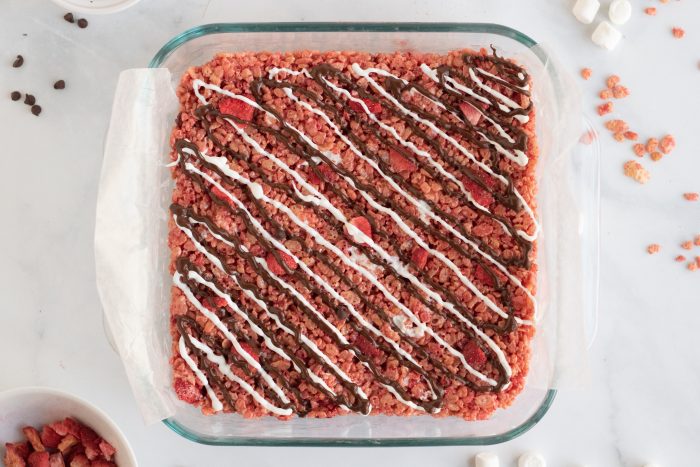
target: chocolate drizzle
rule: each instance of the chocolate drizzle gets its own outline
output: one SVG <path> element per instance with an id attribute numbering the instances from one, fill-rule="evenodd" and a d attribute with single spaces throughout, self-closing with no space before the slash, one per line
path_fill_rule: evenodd
<path id="1" fill-rule="evenodd" d="M 243 303 L 239 292 L 209 277 L 205 280 L 232 299 L 246 316 L 261 329 L 265 336 L 289 357 L 300 379 L 315 387 L 336 405 L 361 413 L 369 413 L 369 402 L 356 384 L 346 380 L 303 341 L 300 330 L 288 318 L 289 309 L 276 307 L 255 283 L 248 281 L 226 262 L 227 255 L 207 243 L 211 235 L 222 240 L 267 285 L 288 298 L 293 307 L 327 335 L 339 349 L 351 351 L 368 369 L 376 381 L 388 388 L 402 399 L 430 413 L 437 412 L 442 405 L 445 384 L 452 379 L 477 391 L 499 391 L 509 382 L 507 371 L 499 360 L 468 326 L 424 296 L 420 289 L 404 277 L 370 247 L 344 235 L 344 224 L 317 205 L 304 199 L 289 184 L 273 182 L 252 156 L 235 152 L 216 136 L 211 123 L 224 118 L 269 137 L 308 164 L 310 170 L 349 211 L 368 220 L 374 236 L 386 242 L 402 263 L 411 266 L 412 274 L 454 306 L 462 316 L 479 327 L 502 335 L 512 332 L 517 325 L 510 292 L 506 284 L 481 257 L 362 180 L 313 146 L 288 124 L 280 112 L 264 103 L 264 88 L 287 88 L 304 97 L 328 115 L 347 138 L 401 188 L 430 207 L 433 212 L 452 224 L 459 233 L 504 265 L 528 268 L 532 244 L 520 237 L 507 218 L 481 210 L 477 212 L 503 224 L 521 251 L 518 257 L 503 258 L 479 238 L 466 231 L 459 220 L 438 207 L 407 180 L 391 169 L 388 163 L 353 131 L 353 124 L 357 124 L 386 148 L 391 148 L 436 179 L 441 176 L 433 167 L 394 144 L 360 111 L 352 109 L 327 83 L 332 79 L 363 99 L 377 99 L 331 65 L 321 64 L 309 69 L 310 75 L 321 90 L 320 94 L 292 82 L 258 78 L 251 83 L 250 91 L 257 104 L 275 118 L 276 124 L 264 124 L 221 113 L 209 104 L 195 111 L 213 145 L 230 159 L 256 175 L 262 183 L 283 194 L 293 202 L 311 209 L 319 219 L 397 281 L 409 295 L 459 328 L 486 353 L 488 360 L 497 373 L 496 384 L 479 384 L 465 370 L 451 371 L 435 353 L 420 344 L 397 325 L 389 312 L 377 304 L 328 257 L 326 252 L 308 244 L 304 237 L 284 228 L 245 184 L 238 182 L 204 159 L 196 145 L 184 140 L 176 140 L 175 145 L 181 171 L 234 217 L 241 220 L 258 245 L 284 269 L 285 275 L 303 286 L 303 290 L 324 304 L 315 310 L 301 300 L 263 267 L 260 261 L 236 236 L 217 226 L 212 219 L 199 215 L 190 208 L 176 204 L 170 206 L 175 223 L 220 264 L 224 273 L 266 305 L 268 312 L 293 333 L 297 349 L 284 345 Z M 391 233 L 384 230 L 376 218 L 364 210 L 321 170 L 322 164 L 330 168 L 345 181 L 436 239 L 444 242 L 488 275 L 507 315 L 497 324 L 478 321 L 471 310 L 454 293 L 412 262 L 410 256 Z M 387 77 L 384 81 L 385 89 L 404 107 L 450 132 L 457 134 L 474 146 L 489 151 L 492 170 L 507 180 L 505 192 L 491 190 L 476 172 L 450 155 L 412 119 L 408 119 L 388 101 L 382 101 L 382 110 L 399 118 L 451 168 L 492 195 L 504 207 L 518 211 L 522 209 L 509 175 L 497 169 L 500 155 L 459 112 L 460 101 L 478 104 L 474 98 L 454 92 L 444 79 L 447 75 L 469 83 L 470 79 L 449 67 L 439 67 L 437 73 L 444 95 L 438 96 L 418 84 Z M 329 293 L 312 281 L 299 269 L 290 267 L 271 242 L 252 223 L 250 213 L 230 203 L 200 175 L 187 168 L 189 163 L 218 179 L 221 186 L 238 188 L 269 229 L 269 234 L 278 241 L 291 240 L 298 242 L 304 254 L 329 269 L 359 300 L 364 308 L 371 311 L 401 336 L 401 343 L 432 364 L 428 371 L 398 351 L 385 336 L 374 334 Z M 216 310 L 236 339 L 247 344 L 259 357 L 260 366 L 293 397 L 286 403 L 263 383 L 260 378 L 234 350 L 227 351 L 190 318 L 181 316 L 176 319 L 177 328 L 191 354 L 231 407 L 233 402 L 224 382 L 211 368 L 206 356 L 192 344 L 189 335 L 203 342 L 263 390 L 265 397 L 281 408 L 290 408 L 301 417 L 310 411 L 311 401 L 303 399 L 297 387 L 298 383 L 275 368 L 263 347 L 241 330 L 226 307 Z M 525 108 L 505 112 L 493 105 L 483 113 L 505 128 L 514 141 L 490 133 L 490 138 L 505 149 L 527 150 L 527 136 L 509 121 L 514 115 L 528 115 L 531 109 L 531 103 Z M 491 61 L 500 73 L 512 80 L 488 78 L 511 90 L 529 96 L 524 87 L 529 77 L 521 68 L 497 56 L 494 49 L 493 55 L 476 59 Z M 386 375 L 382 367 L 390 358 L 419 377 L 430 396 L 416 397 L 399 383 Z M 206 300 L 214 292 L 193 278 L 206 275 L 188 260 L 180 258 L 176 263 L 176 271 L 192 292 Z M 307 362 L 294 354 L 299 349 L 317 362 L 343 388 L 340 393 L 332 393 L 311 376 Z M 459 124 L 429 112 L 405 100 L 403 95 L 415 91 L 437 103 L 462 120 Z M 346 324 L 354 339 L 342 341 L 316 312 Z M 448 180 L 444 185 L 445 192 L 468 205 L 473 203 Z M 358 343 L 362 339 L 382 355 L 368 355 Z M 473 66 L 474 57 L 465 54 L 463 62 Z"/>

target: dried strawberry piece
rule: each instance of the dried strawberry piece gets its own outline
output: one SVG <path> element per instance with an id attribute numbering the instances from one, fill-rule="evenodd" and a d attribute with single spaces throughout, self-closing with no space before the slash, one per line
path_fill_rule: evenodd
<path id="1" fill-rule="evenodd" d="M 633 146 L 633 150 L 636 155 L 640 157 L 643 157 L 646 152 L 646 148 L 644 144 L 640 143 L 638 143 Z"/>
<path id="2" fill-rule="evenodd" d="M 50 455 L 49 460 L 49 467 L 65 467 L 65 462 L 62 454 L 60 453 L 55 453 Z"/>
<path id="3" fill-rule="evenodd" d="M 479 122 L 482 116 L 478 109 L 471 104 L 467 102 L 461 102 L 459 105 L 461 111 L 467 120 L 473 125 L 477 125 Z"/>
<path id="4" fill-rule="evenodd" d="M 494 281 L 491 275 L 487 271 L 484 267 L 479 264 L 477 264 L 474 272 L 476 279 L 488 286 L 494 287 Z"/>
<path id="5" fill-rule="evenodd" d="M 333 182 L 338 180 L 339 176 L 337 172 L 326 164 L 321 163 L 316 167 L 324 177 L 326 181 Z M 308 173 L 308 181 L 313 184 L 317 185 L 321 183 L 321 179 L 319 177 L 314 171 L 310 169 Z"/>
<path id="6" fill-rule="evenodd" d="M 222 297 L 216 296 L 210 298 L 211 301 L 217 309 L 220 308 L 227 307 L 227 300 Z"/>
<path id="7" fill-rule="evenodd" d="M 58 445 L 62 438 L 60 435 L 49 426 L 46 425 L 42 427 L 41 435 L 40 435 L 42 443 L 45 447 L 55 449 Z"/>
<path id="8" fill-rule="evenodd" d="M 174 381 L 174 389 L 178 398 L 181 400 L 190 404 L 195 404 L 202 400 L 202 396 L 198 388 L 194 384 L 187 381 L 181 378 L 176 378 Z"/>
<path id="9" fill-rule="evenodd" d="M 267 265 L 271 272 L 279 276 L 286 273 L 285 269 L 279 264 L 272 253 L 270 251 L 265 258 Z M 298 266 L 293 257 L 281 251 L 278 251 L 279 256 L 285 264 L 290 270 L 295 270 Z"/>
<path id="10" fill-rule="evenodd" d="M 362 232 L 368 237 L 371 238 L 372 236 L 372 229 L 370 224 L 367 218 L 361 216 L 350 219 L 350 223 Z M 358 239 L 357 243 L 361 244 L 365 243 Z M 347 234 L 347 228 L 346 231 Z"/>
<path id="11" fill-rule="evenodd" d="M 411 256 L 411 261 L 420 269 L 424 268 L 427 262 L 428 258 L 428 252 L 424 249 L 418 246 L 413 249 Z"/>
<path id="12" fill-rule="evenodd" d="M 252 106 L 241 100 L 228 97 L 224 97 L 218 102 L 219 113 L 227 115 L 231 115 L 245 121 L 251 121 L 253 118 L 255 110 Z"/>
<path id="13" fill-rule="evenodd" d="M 99 459 L 91 462 L 91 467 L 116 467 L 116 464 L 107 460 L 101 459 Z"/>
<path id="14" fill-rule="evenodd" d="M 465 188 L 470 192 L 474 200 L 479 204 L 487 208 L 493 203 L 494 199 L 490 192 L 486 190 L 479 185 L 475 182 L 470 179 L 465 179 L 464 184 Z M 493 187 L 492 183 L 486 179 L 482 179 L 489 188 Z"/>
<path id="15" fill-rule="evenodd" d="M 61 441 L 57 447 L 61 453 L 66 454 L 68 451 L 79 443 L 79 439 L 75 436 L 71 434 L 67 434 Z"/>
<path id="16" fill-rule="evenodd" d="M 372 114 L 376 114 L 381 112 L 382 108 L 381 104 L 372 100 L 363 98 L 361 100 L 367 107 Z M 353 110 L 357 112 L 365 113 L 363 106 L 359 102 L 352 100 L 348 101 L 348 106 Z"/>
<path id="17" fill-rule="evenodd" d="M 99 448 L 103 455 L 105 459 L 110 460 L 111 460 L 116 452 L 116 450 L 110 443 L 103 439 L 99 441 Z"/>
<path id="18" fill-rule="evenodd" d="M 49 453 L 45 451 L 35 451 L 28 456 L 27 463 L 28 467 L 50 467 L 49 460 Z"/>
<path id="19" fill-rule="evenodd" d="M 652 7 L 647 7 L 649 8 L 645 8 L 644 11 L 647 15 L 654 16 L 655 16 L 657 12 L 656 8 Z"/>
<path id="20" fill-rule="evenodd" d="M 486 363 L 487 359 L 485 352 L 482 350 L 474 340 L 469 340 L 463 345 L 462 352 L 466 359 L 468 364 L 473 367 L 477 369 L 481 368 Z"/>
<path id="21" fill-rule="evenodd" d="M 70 462 L 70 467 L 90 467 L 91 463 L 89 459 L 83 454 L 77 454 Z"/>
<path id="22" fill-rule="evenodd" d="M 25 436 L 30 443 L 34 451 L 38 451 L 41 452 L 46 450 L 41 440 L 40 434 L 37 429 L 31 426 L 27 426 L 21 429 Z"/>
<path id="23" fill-rule="evenodd" d="M 580 73 L 582 78 L 585 80 L 589 80 L 592 75 L 592 71 L 591 68 L 583 68 Z"/>
<path id="24" fill-rule="evenodd" d="M 613 102 L 609 101 L 602 104 L 597 107 L 597 111 L 598 115 L 602 116 L 607 114 L 613 111 Z"/>
<path id="25" fill-rule="evenodd" d="M 249 354 L 256 362 L 259 362 L 259 355 L 254 351 L 250 345 L 244 342 L 239 342 L 239 344 L 245 352 Z"/>
<path id="26" fill-rule="evenodd" d="M 417 168 L 413 162 L 406 158 L 397 151 L 391 149 L 389 152 L 389 158 L 392 169 L 397 172 L 414 172 Z"/>
<path id="27" fill-rule="evenodd" d="M 30 452 L 30 447 L 28 442 L 19 442 L 17 443 L 6 443 L 5 446 L 6 451 L 3 459 L 6 466 L 11 467 L 24 467 Z"/>
<path id="28" fill-rule="evenodd" d="M 358 334 L 353 343 L 360 351 L 361 353 L 370 357 L 375 358 L 381 355 L 382 353 L 371 341 L 362 334 Z"/>

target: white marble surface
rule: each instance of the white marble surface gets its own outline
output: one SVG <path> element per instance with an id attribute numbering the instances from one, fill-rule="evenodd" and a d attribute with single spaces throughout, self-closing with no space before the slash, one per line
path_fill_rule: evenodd
<path id="1" fill-rule="evenodd" d="M 590 355 L 593 378 L 591 387 L 561 391 L 548 415 L 532 431 L 509 443 L 489 448 L 499 454 L 503 465 L 512 466 L 517 455 L 528 448 L 545 453 L 551 466 L 639 466 L 652 459 L 664 466 L 697 466 L 700 412 L 697 388 L 700 383 L 700 355 L 696 343 L 700 320 L 698 296 L 700 272 L 690 273 L 672 260 L 681 241 L 700 232 L 700 204 L 683 201 L 682 191 L 700 191 L 700 136 L 695 109 L 699 106 L 700 5 L 696 0 L 635 2 L 632 21 L 624 27 L 625 41 L 611 54 L 594 47 L 587 38 L 593 27 L 579 24 L 567 13 L 573 0 L 488 1 L 386 1 L 376 7 L 373 0 L 338 1 L 228 2 L 144 0 L 129 11 L 110 17 L 90 17 L 90 27 L 82 31 L 60 19 L 64 12 L 45 0 L 3 0 L 0 4 L 0 210 L 3 214 L 0 231 L 0 390 L 25 385 L 48 385 L 71 391 L 94 402 L 110 414 L 130 438 L 142 466 L 333 465 L 419 465 L 464 466 L 479 449 L 470 447 L 377 449 L 217 448 L 194 445 L 159 425 L 143 426 L 119 361 L 105 340 L 95 285 L 92 242 L 95 198 L 105 132 L 118 71 L 143 66 L 166 40 L 189 26 L 214 21 L 480 21 L 507 24 L 551 46 L 573 72 L 585 65 L 594 69 L 594 78 L 583 85 L 585 110 L 594 115 L 594 96 L 607 72 L 618 72 L 633 92 L 629 98 L 616 104 L 621 113 L 643 136 L 673 131 L 679 143 L 673 155 L 652 167 L 652 181 L 642 187 L 621 176 L 621 163 L 632 156 L 627 145 L 616 144 L 603 133 L 603 189 L 600 330 Z M 40 118 L 33 117 L 25 106 L 6 97 L 14 89 L 33 92 L 44 109 Z M 664 245 L 661 254 L 650 258 L 643 250 L 652 241 Z M 689 34 L 681 41 L 672 39 L 670 27 L 681 24 Z M 25 66 L 17 70 L 9 66 L 17 52 L 26 56 Z M 50 85 L 59 77 L 68 81 L 67 90 L 55 92 Z M 640 10 L 651 3 L 660 11 L 655 18 L 646 17 Z"/>

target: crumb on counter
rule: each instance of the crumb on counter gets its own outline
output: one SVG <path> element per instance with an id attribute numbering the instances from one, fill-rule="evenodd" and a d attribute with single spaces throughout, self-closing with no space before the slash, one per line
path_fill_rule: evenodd
<path id="1" fill-rule="evenodd" d="M 654 7 L 647 7 L 649 8 L 645 8 L 644 11 L 647 15 L 651 16 L 655 16 L 657 12 L 656 8 Z"/>
<path id="2" fill-rule="evenodd" d="M 700 193 L 694 192 L 686 192 L 688 193 L 684 193 L 683 196 L 686 200 L 691 201 L 698 201 L 700 198 Z"/>
<path id="3" fill-rule="evenodd" d="M 691 241 L 686 241 L 681 244 L 681 248 L 685 249 L 686 250 L 691 250 L 693 247 L 693 242 Z"/>
<path id="4" fill-rule="evenodd" d="M 675 257 L 675 261 L 678 262 L 682 262 L 686 261 L 686 257 L 683 255 L 679 255 Z"/>
<path id="5" fill-rule="evenodd" d="M 682 28 L 678 27 L 673 27 L 672 29 L 672 33 L 673 35 L 676 39 L 680 39 L 684 37 L 685 35 L 685 30 Z"/>
<path id="6" fill-rule="evenodd" d="M 592 69 L 590 68 L 583 68 L 580 73 L 582 78 L 585 80 L 589 80 L 592 75 Z"/>

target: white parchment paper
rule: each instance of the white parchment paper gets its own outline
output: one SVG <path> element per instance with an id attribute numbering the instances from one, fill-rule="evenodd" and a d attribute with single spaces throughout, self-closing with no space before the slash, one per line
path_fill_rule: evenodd
<path id="1" fill-rule="evenodd" d="M 170 188 L 167 161 L 169 135 L 178 103 L 173 89 L 170 71 L 166 69 L 126 70 L 120 75 L 106 144 L 98 198 L 95 237 L 97 280 L 106 318 L 145 421 L 151 423 L 171 416 L 175 409 L 175 398 L 170 386 L 169 292 L 171 281 L 168 273 L 167 222 Z M 597 285 L 592 283 L 590 269 L 598 266 L 584 237 L 591 234 L 592 210 L 589 190 L 595 187 L 577 167 L 572 150 L 581 132 L 580 105 L 572 79 L 550 60 L 532 72 L 534 84 L 543 83 L 534 96 L 539 122 L 549 122 L 551 126 L 538 129 L 541 157 L 538 169 L 540 192 L 538 199 L 543 231 L 539 241 L 538 260 L 540 271 L 537 296 L 542 317 L 538 325 L 528 383 L 542 388 L 576 386 L 587 382 L 586 340 L 583 315 L 591 310 L 586 298 Z"/>

